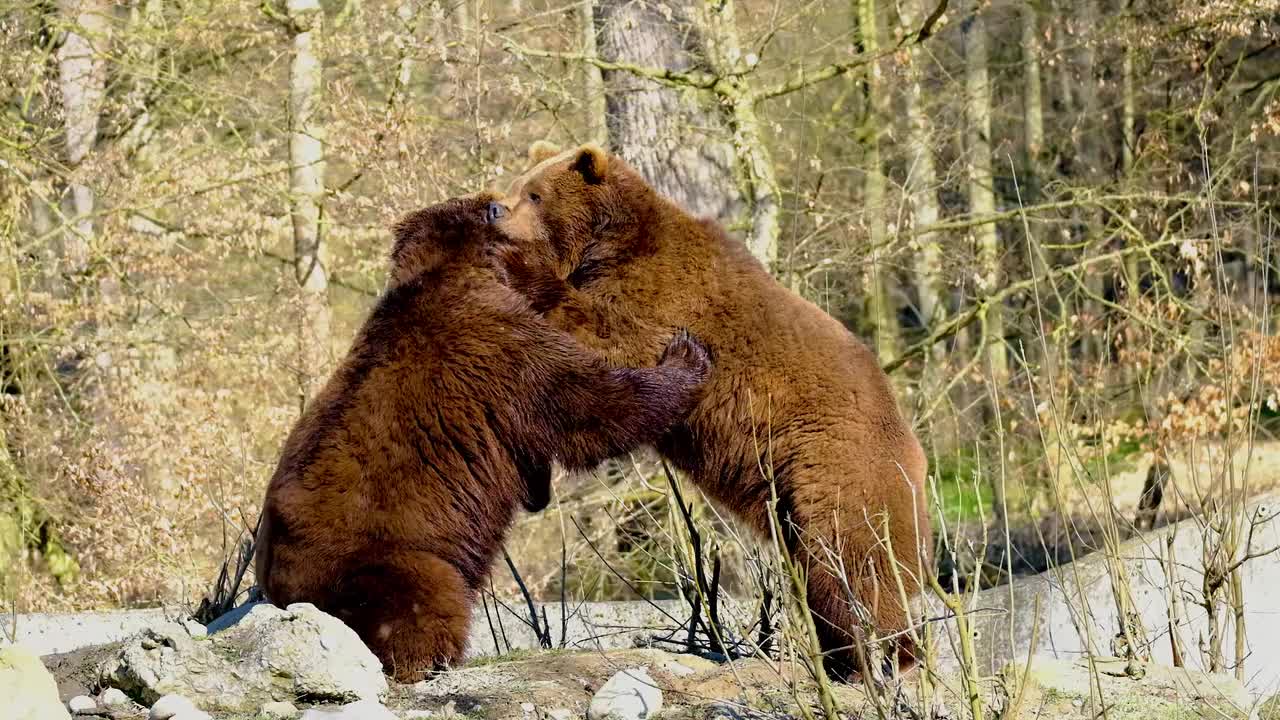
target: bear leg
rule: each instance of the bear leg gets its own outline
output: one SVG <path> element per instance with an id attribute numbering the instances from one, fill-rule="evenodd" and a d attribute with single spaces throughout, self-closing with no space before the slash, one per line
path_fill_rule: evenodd
<path id="1" fill-rule="evenodd" d="M 812 534 L 800 541 L 799 557 L 806 570 L 806 592 L 828 673 L 843 682 L 859 681 L 863 673 L 862 661 L 874 659 L 866 640 L 872 635 L 882 638 L 882 672 L 887 675 L 895 668 L 901 673 L 909 671 L 917 663 L 917 649 L 909 631 L 911 620 L 902 600 L 895 569 L 869 525 L 845 527 L 839 541 L 818 542 Z M 908 594 L 915 594 L 919 586 L 915 573 L 903 565 L 896 569 Z M 840 548 L 839 571 L 833 571 L 837 562 L 829 548 Z"/>

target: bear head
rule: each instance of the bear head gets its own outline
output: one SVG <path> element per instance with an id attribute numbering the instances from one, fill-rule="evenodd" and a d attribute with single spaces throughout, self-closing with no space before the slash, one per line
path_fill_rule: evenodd
<path id="1" fill-rule="evenodd" d="M 530 169 L 512 182 L 504 196 L 491 204 L 487 220 L 528 259 L 579 288 L 612 266 L 653 250 L 647 246 L 654 234 L 643 229 L 659 218 L 655 213 L 656 194 L 625 161 L 590 143 L 564 151 L 549 143 L 537 142 L 529 150 Z"/>
<path id="2" fill-rule="evenodd" d="M 495 249 L 507 240 L 487 221 L 490 205 L 499 197 L 491 192 L 450 199 L 410 213 L 401 218 L 393 227 L 394 243 L 390 255 L 389 288 L 401 286 L 424 274 L 437 272 L 449 265 L 491 265 Z"/>

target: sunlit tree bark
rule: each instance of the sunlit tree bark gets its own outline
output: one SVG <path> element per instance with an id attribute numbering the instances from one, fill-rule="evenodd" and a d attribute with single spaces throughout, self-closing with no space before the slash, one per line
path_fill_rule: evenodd
<path id="1" fill-rule="evenodd" d="M 622 71 L 605 71 L 608 133 L 614 149 L 661 192 L 695 214 L 733 222 L 745 207 L 735 175 L 735 154 L 726 120 L 708 95 L 691 90 L 674 90 Z M 698 35 L 690 30 L 694 19 L 679 10 L 668 20 L 657 3 L 646 0 L 599 0 L 595 9 L 601 57 L 611 60 L 676 70 L 690 69 L 698 63 Z"/>
<path id="2" fill-rule="evenodd" d="M 299 357 L 300 393 L 304 402 L 323 379 L 329 353 L 331 315 L 328 301 L 327 253 L 322 234 L 322 209 L 324 189 L 324 131 L 318 112 L 322 87 L 322 70 L 318 49 L 323 14 L 318 0 L 287 0 L 292 50 L 290 67 L 289 108 L 290 200 L 294 245 L 294 268 L 301 295 L 301 316 L 298 328 L 300 348 Z"/>
<path id="3" fill-rule="evenodd" d="M 869 315 L 875 330 L 875 347 L 882 363 L 897 358 L 899 334 L 897 318 L 890 296 L 892 277 L 889 264 L 883 261 L 888 239 L 885 214 L 886 180 L 882 166 L 880 141 L 887 118 L 885 92 L 881 82 L 881 68 L 874 62 L 867 66 L 863 80 L 865 117 L 862 129 L 864 154 L 863 211 L 868 225 L 870 247 L 872 252 L 868 274 Z M 859 38 L 860 52 L 873 55 L 880 50 L 876 0 L 857 0 L 855 7 Z"/>
<path id="4" fill-rule="evenodd" d="M 757 102 L 752 94 L 751 80 L 747 72 L 755 66 L 756 57 L 743 50 L 738 31 L 733 0 L 719 0 L 702 4 L 701 22 L 707 57 L 713 71 L 734 88 L 722 94 L 727 106 L 740 193 L 746 202 L 746 242 L 753 255 L 772 271 L 777 271 L 778 248 L 781 208 L 781 192 L 757 112 Z"/>
<path id="5" fill-rule="evenodd" d="M 605 86 L 602 71 L 595 64 L 583 63 L 582 67 L 588 139 L 602 145 L 608 145 L 609 139 Z M 588 57 L 596 57 L 599 53 L 598 31 L 595 18 L 596 0 L 581 0 L 577 14 L 581 36 L 582 54 Z"/>

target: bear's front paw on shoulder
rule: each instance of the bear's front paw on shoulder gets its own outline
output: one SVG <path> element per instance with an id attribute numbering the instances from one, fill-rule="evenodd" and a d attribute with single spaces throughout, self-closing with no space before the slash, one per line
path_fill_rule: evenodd
<path id="1" fill-rule="evenodd" d="M 665 367 L 679 367 L 695 373 L 700 379 L 704 379 L 709 374 L 711 367 L 711 359 L 710 352 L 700 340 L 686 329 L 679 329 L 670 340 L 659 361 L 659 365 Z"/>

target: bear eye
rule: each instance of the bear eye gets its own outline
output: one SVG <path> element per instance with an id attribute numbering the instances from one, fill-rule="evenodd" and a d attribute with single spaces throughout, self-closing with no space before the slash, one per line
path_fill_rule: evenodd
<path id="1" fill-rule="evenodd" d="M 532 203 L 537 204 L 541 202 L 541 196 L 536 193 L 530 193 L 529 198 Z"/>

